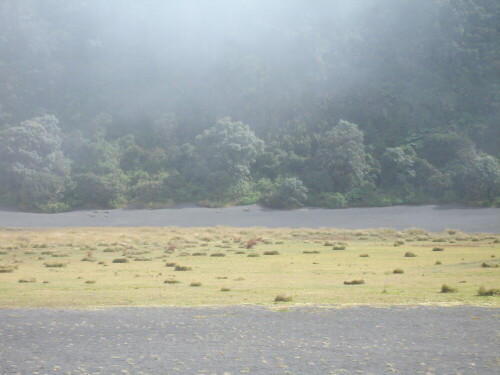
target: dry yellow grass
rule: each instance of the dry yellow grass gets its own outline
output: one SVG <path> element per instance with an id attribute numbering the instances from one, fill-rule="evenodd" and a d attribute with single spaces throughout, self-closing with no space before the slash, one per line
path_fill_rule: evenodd
<path id="1" fill-rule="evenodd" d="M 208 228 L 139 228 L 108 228 L 0 230 L 0 267 L 13 271 L 0 273 L 0 307 L 53 307 L 150 306 L 172 305 L 179 306 L 251 304 L 272 304 L 277 295 L 286 294 L 293 298 L 293 304 L 470 304 L 499 306 L 499 296 L 478 297 L 478 287 L 499 288 L 499 273 L 500 244 L 494 242 L 496 235 L 446 232 L 436 234 L 418 230 L 397 231 L 389 229 L 357 231 L 324 229 Z M 458 289 L 456 293 L 440 293 L 443 283 Z M 165 267 L 166 262 L 192 268 L 187 271 L 175 271 L 175 267 Z M 364 285 L 344 285 L 344 281 L 365 280 Z M 257 243 L 247 250 L 248 241 L 255 238 Z M 112 263 L 117 258 L 127 259 L 128 263 Z M 23 283 L 18 280 L 33 278 L 37 282 Z M 432 251 L 438 241 L 443 251 Z M 45 267 L 53 263 L 64 264 L 64 267 Z M 415 253 L 417 257 L 404 257 L 407 251 Z M 198 288 L 189 287 L 194 282 L 202 283 Z M 393 273 L 394 268 L 404 270 L 402 274 Z M 480 267 L 485 261 L 493 267 Z M 252 253 L 258 253 L 260 257 L 248 257 Z M 278 255 L 263 255 L 277 251 Z M 343 246 L 346 250 L 332 250 Z M 227 256 L 209 256 L 222 253 Z"/>

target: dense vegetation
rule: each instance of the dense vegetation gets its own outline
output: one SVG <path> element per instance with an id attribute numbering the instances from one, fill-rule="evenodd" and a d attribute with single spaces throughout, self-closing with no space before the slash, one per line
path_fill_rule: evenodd
<path id="1" fill-rule="evenodd" d="M 496 0 L 314 0 L 243 1 L 77 0 L 3 0 L 0 6 L 0 203 L 29 210 L 56 211 L 80 207 L 106 208 L 127 205 L 159 207 L 175 202 L 196 201 L 208 205 L 243 204 L 258 202 L 272 207 L 291 208 L 306 204 L 328 207 L 429 203 L 499 204 L 500 184 L 499 148 L 500 114 L 500 3 Z"/>

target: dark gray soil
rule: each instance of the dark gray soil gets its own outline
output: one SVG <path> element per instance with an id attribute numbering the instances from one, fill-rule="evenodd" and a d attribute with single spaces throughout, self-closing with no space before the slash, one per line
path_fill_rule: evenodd
<path id="1" fill-rule="evenodd" d="M 432 231 L 442 231 L 446 229 L 457 229 L 467 232 L 483 232 L 496 233 L 500 232 L 500 208 L 471 208 L 460 206 L 399 206 L 376 208 L 328 209 L 306 208 L 289 211 L 268 209 L 255 205 L 216 209 L 198 207 L 194 205 L 179 205 L 168 209 L 150 210 L 134 210 L 120 209 L 108 211 L 79 211 L 55 214 L 39 214 L 0 210 L 0 227 L 40 227 L 139 226 L 164 226 L 197 227 L 219 226 L 249 227 L 253 226 L 301 228 L 299 227 L 319 228 L 323 227 L 336 228 L 357 229 L 386 227 L 400 230 L 412 227 L 422 228 Z"/>
<path id="2" fill-rule="evenodd" d="M 260 307 L 241 306 L 210 308 L 116 308 L 93 311 L 36 309 L 20 310 L 0 309 L 0 374 L 207 374 L 351 374 L 441 374 L 486 375 L 499 373 L 495 358 L 500 352 L 498 337 L 499 321 L 498 309 L 471 307 L 401 307 L 381 308 L 359 307 L 339 309 L 309 308 L 294 308 L 287 311 L 272 311 Z"/>

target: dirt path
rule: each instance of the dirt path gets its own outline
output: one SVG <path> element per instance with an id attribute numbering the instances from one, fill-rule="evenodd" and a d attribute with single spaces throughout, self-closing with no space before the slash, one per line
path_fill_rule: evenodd
<path id="1" fill-rule="evenodd" d="M 168 209 L 152 210 L 130 210 L 120 209 L 108 211 L 79 211 L 56 214 L 39 214 L 0 210 L 0 227 L 57 227 L 144 226 L 170 226 L 193 227 L 227 226 L 244 227 L 258 226 L 271 227 L 286 227 L 297 228 L 301 227 L 318 228 L 322 227 L 355 229 L 388 227 L 400 230 L 415 227 L 437 232 L 447 229 L 457 229 L 467 232 L 500 233 L 500 208 L 470 208 L 458 206 L 400 206 L 376 208 L 328 209 L 308 208 L 289 211 L 268 209 L 255 205 L 215 209 L 198 207 L 193 205 L 180 205 Z"/>
<path id="2" fill-rule="evenodd" d="M 118 308 L 93 311 L 36 309 L 26 310 L 0 309 L 0 374 L 7 374 L 202 374 L 310 374 L 449 374 L 486 375 L 498 373 L 496 358 L 500 350 L 497 334 L 500 327 L 498 309 L 470 307 L 403 307 L 381 308 L 358 307 L 338 309 L 312 308 L 295 308 L 285 311 L 273 311 L 259 307 L 242 306 L 223 308 Z"/>

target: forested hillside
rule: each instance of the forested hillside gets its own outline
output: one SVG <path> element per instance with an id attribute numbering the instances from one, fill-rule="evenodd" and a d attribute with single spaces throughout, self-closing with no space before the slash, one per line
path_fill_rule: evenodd
<path id="1" fill-rule="evenodd" d="M 0 5 L 0 205 L 49 212 L 78 208 L 108 208 L 128 205 L 160 207 L 176 202 L 192 201 L 211 206 L 258 203 L 272 207 L 291 208 L 307 205 L 327 207 L 377 206 L 407 203 L 464 203 L 474 205 L 500 205 L 500 2 L 496 0 L 248 0 L 172 1 L 150 0 L 1 0 Z"/>

